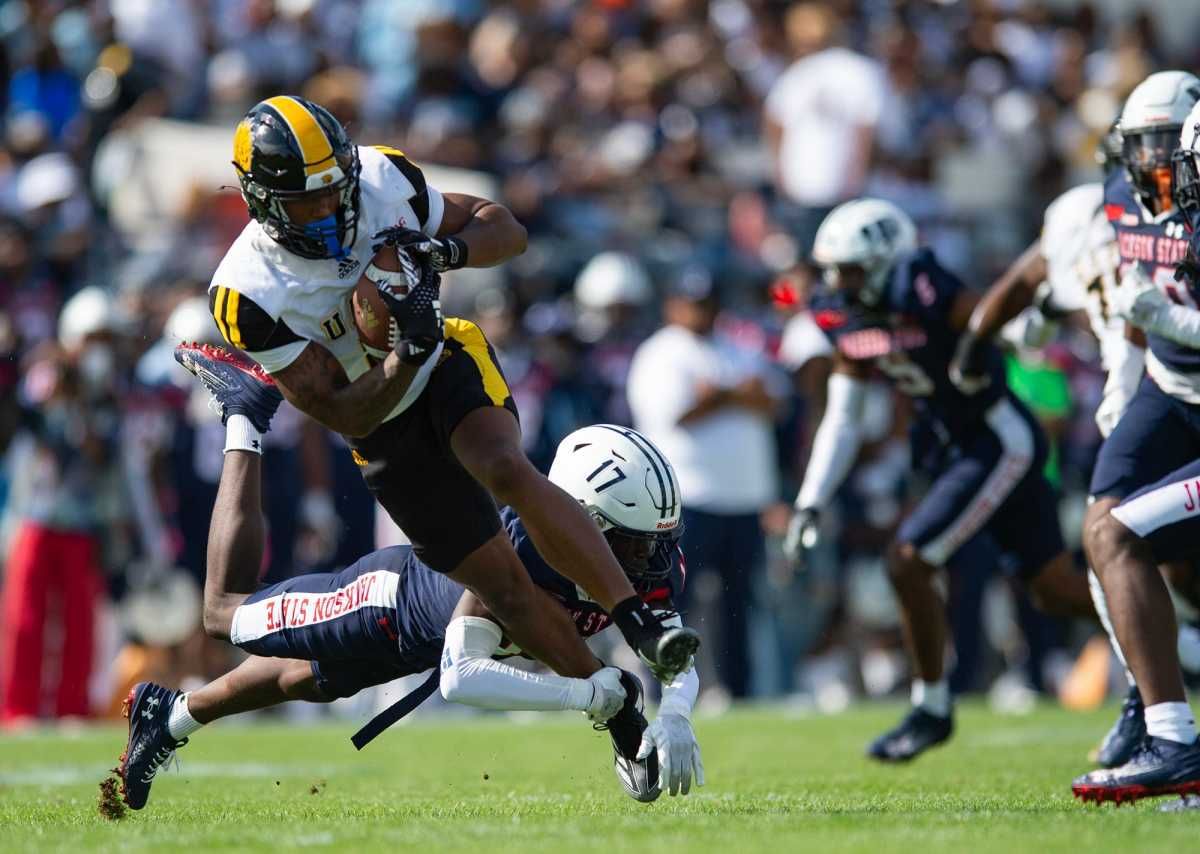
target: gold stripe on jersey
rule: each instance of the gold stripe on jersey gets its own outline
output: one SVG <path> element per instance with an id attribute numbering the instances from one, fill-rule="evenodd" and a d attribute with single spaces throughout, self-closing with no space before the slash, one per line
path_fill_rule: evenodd
<path id="1" fill-rule="evenodd" d="M 238 323 L 238 307 L 240 299 L 240 295 L 238 291 L 226 288 L 226 293 L 224 317 L 229 333 L 227 340 L 236 347 L 242 350 L 246 349 Z"/>
<path id="2" fill-rule="evenodd" d="M 287 96 L 277 96 L 265 102 L 282 116 L 292 131 L 300 146 L 302 158 L 305 164 L 305 175 L 312 175 L 324 170 L 334 155 L 331 144 L 324 131 L 311 113 L 299 101 Z"/>
<path id="3" fill-rule="evenodd" d="M 488 347 L 488 343 L 481 330 L 470 321 L 459 318 L 446 318 L 445 323 L 445 337 L 461 343 L 464 350 L 474 361 L 482 378 L 485 392 L 496 406 L 503 406 L 510 393 L 508 386 Z"/>
<path id="4" fill-rule="evenodd" d="M 386 145 L 373 145 L 372 147 L 381 153 L 388 156 L 398 156 L 407 159 L 407 157 L 402 150 Z"/>
<path id="5" fill-rule="evenodd" d="M 224 322 L 224 311 L 226 296 L 228 289 L 219 285 L 216 289 L 215 296 L 211 309 L 213 317 L 222 336 L 227 342 L 231 343 L 229 330 Z"/>

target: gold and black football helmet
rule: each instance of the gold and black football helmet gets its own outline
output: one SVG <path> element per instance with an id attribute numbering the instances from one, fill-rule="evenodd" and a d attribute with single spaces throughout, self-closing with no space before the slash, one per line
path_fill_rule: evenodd
<path id="1" fill-rule="evenodd" d="M 359 181 L 360 163 L 356 148 L 340 123 L 325 108 L 296 96 L 274 96 L 255 105 L 240 122 L 235 132 L 233 161 L 250 216 L 261 224 L 268 235 L 286 249 L 302 257 L 316 259 L 345 257 L 354 243 L 358 221 L 360 196 Z M 290 220 L 284 202 L 314 192 L 339 191 L 340 197 L 336 214 L 313 223 L 299 224 Z"/>

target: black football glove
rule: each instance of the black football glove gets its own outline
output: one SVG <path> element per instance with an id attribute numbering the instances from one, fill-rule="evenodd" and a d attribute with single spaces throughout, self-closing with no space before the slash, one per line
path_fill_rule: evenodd
<path id="1" fill-rule="evenodd" d="M 402 247 L 397 247 L 397 253 L 402 269 L 402 274 L 375 279 L 376 288 L 396 322 L 398 337 L 395 348 L 402 361 L 419 366 L 425 362 L 444 338 L 444 322 L 440 300 L 440 276 L 431 266 L 424 264 Z"/>
<path id="2" fill-rule="evenodd" d="M 959 338 L 954 355 L 950 363 L 948 371 L 951 381 L 959 390 L 968 395 L 973 395 L 986 388 L 992 382 L 987 372 L 987 342 L 966 330 Z"/>
<path id="3" fill-rule="evenodd" d="M 454 236 L 432 237 L 419 231 L 398 226 L 394 226 L 382 230 L 373 235 L 373 240 L 377 241 L 377 245 L 387 245 L 407 250 L 417 257 L 425 260 L 437 273 L 462 268 L 467 263 L 468 247 L 464 241 Z"/>

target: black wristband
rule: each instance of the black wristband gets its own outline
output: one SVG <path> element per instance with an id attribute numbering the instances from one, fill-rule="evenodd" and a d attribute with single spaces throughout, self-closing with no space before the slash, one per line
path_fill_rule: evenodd
<path id="1" fill-rule="evenodd" d="M 659 619 L 640 597 L 635 595 L 619 602 L 612 608 L 611 615 L 614 622 L 631 648 L 638 650 L 647 640 L 658 637 L 663 630 Z"/>
<path id="2" fill-rule="evenodd" d="M 424 364 L 436 349 L 436 342 L 418 342 L 408 339 L 401 339 L 394 348 L 401 361 L 409 365 L 419 366 Z"/>
<path id="3" fill-rule="evenodd" d="M 466 242 L 455 236 L 451 235 L 441 239 L 446 243 L 449 250 L 447 261 L 447 270 L 459 269 L 467 265 L 469 250 Z"/>

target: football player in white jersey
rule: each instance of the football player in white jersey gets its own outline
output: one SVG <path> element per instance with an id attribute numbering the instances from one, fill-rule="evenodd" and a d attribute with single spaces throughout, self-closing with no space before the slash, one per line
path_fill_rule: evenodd
<path id="1" fill-rule="evenodd" d="M 594 660 L 567 617 L 547 612 L 501 527 L 496 501 L 518 511 L 541 555 L 612 615 L 627 641 L 659 677 L 668 680 L 687 667 L 700 642 L 693 629 L 664 627 L 636 594 L 593 520 L 572 498 L 537 471 L 522 451 L 516 408 L 493 350 L 478 328 L 467 320 L 441 317 L 439 273 L 460 267 L 497 265 L 525 250 L 526 232 L 505 207 L 483 198 L 437 191 L 398 149 L 355 145 L 328 110 L 297 97 L 277 96 L 256 104 L 236 127 L 233 163 L 252 219 L 219 265 L 209 288 L 211 312 L 225 340 L 260 363 L 295 407 L 347 438 L 369 488 L 410 540 L 420 560 L 474 591 L 518 644 L 564 676 L 587 676 Z M 412 261 L 404 287 L 379 285 L 399 328 L 393 351 L 372 366 L 351 318 L 351 292 L 383 241 Z M 252 447 L 259 437 L 230 433 L 230 441 Z"/>

